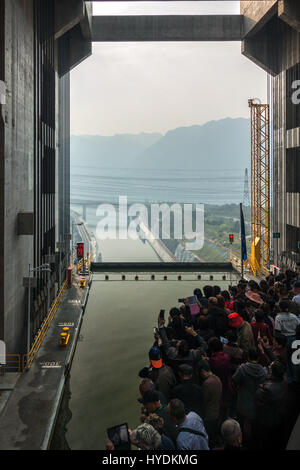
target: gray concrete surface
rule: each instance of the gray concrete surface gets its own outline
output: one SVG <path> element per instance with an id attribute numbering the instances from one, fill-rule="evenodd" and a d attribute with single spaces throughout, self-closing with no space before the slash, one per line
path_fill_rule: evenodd
<path id="1" fill-rule="evenodd" d="M 111 41 L 239 41 L 242 39 L 243 27 L 243 16 L 236 15 L 148 15 L 146 16 L 94 16 L 92 20 L 92 41 L 96 42 Z"/>
<path id="2" fill-rule="evenodd" d="M 21 375 L 7 400 L 7 394 L 2 399 L 6 401 L 0 415 L 0 433 L 1 437 L 0 450 L 30 450 L 47 449 L 50 441 L 64 388 L 65 380 L 69 370 L 75 350 L 83 314 L 89 291 L 88 285 L 85 289 L 80 289 L 78 285 L 78 276 L 75 276 L 75 283 L 72 288 L 67 291 L 34 362 L 30 370 Z M 70 325 L 70 339 L 67 347 L 63 348 L 59 346 L 60 334 L 65 323 Z M 1 398 L 0 400 L 0 412 L 1 410 Z"/>
<path id="3" fill-rule="evenodd" d="M 15 387 L 20 376 L 20 373 L 6 373 L 2 375 L 0 375 L 0 391 L 6 391 L 13 390 Z"/>

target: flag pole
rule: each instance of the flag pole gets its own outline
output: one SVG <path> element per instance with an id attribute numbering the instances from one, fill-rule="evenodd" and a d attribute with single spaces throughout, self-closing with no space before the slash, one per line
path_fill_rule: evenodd
<path id="1" fill-rule="evenodd" d="M 240 203 L 240 212 L 241 230 L 241 277 L 243 281 L 244 275 L 244 271 L 243 248 L 243 242 L 242 225 L 242 203 Z"/>

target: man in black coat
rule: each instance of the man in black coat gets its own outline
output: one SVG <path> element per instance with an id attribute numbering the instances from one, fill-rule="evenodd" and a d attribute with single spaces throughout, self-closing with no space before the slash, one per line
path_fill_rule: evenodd
<path id="1" fill-rule="evenodd" d="M 257 436 L 262 449 L 284 449 L 285 443 L 283 430 L 284 426 L 285 418 L 287 391 L 287 383 L 284 376 L 285 372 L 285 367 L 280 361 L 276 361 L 271 364 L 271 376 L 266 381 L 266 382 L 260 385 L 256 393 L 257 405 Z"/>
<path id="2" fill-rule="evenodd" d="M 216 337 L 223 336 L 229 330 L 228 317 L 226 311 L 218 307 L 217 303 L 217 299 L 214 297 L 210 297 L 208 303 L 208 313 L 209 327 L 213 330 Z"/>
<path id="3" fill-rule="evenodd" d="M 174 399 L 175 398 L 180 400 L 184 403 L 186 412 L 187 414 L 192 411 L 196 413 L 200 416 L 202 416 L 203 404 L 203 399 L 202 390 L 200 386 L 194 383 L 193 378 L 193 367 L 188 364 L 181 364 L 179 368 L 180 383 L 173 388 L 171 392 L 171 398 Z"/>

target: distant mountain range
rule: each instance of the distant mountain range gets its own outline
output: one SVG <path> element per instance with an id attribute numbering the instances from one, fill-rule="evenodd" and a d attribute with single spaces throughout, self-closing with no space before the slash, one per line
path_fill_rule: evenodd
<path id="1" fill-rule="evenodd" d="M 98 136 L 71 136 L 71 165 L 83 165 L 107 168 L 170 169 L 201 169 L 205 170 L 233 168 L 238 169 L 243 169 L 250 166 L 250 120 L 242 118 L 227 118 L 221 120 L 208 122 L 200 126 L 181 127 L 170 131 L 164 135 L 157 133 L 150 134 L 142 133 L 137 135 L 125 134 L 108 137 Z"/>
<path id="2" fill-rule="evenodd" d="M 125 134 L 110 136 L 112 137 L 79 135 L 80 136 L 71 136 L 71 165 L 84 165 L 107 168 L 131 168 L 140 155 L 147 149 L 148 149 L 163 137 L 162 134 L 150 134 L 143 133 L 136 135 Z"/>

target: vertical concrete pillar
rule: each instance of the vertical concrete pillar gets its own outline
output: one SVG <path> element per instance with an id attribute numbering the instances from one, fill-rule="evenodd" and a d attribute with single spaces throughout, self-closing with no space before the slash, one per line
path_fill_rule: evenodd
<path id="1" fill-rule="evenodd" d="M 4 153 L 4 105 L 0 103 L 0 340 L 4 340 L 4 294 L 3 296 L 4 288 L 4 212 Z M 5 11 L 5 2 L 2 0 L 0 2 L 0 79 L 4 84 L 5 76 L 5 29 L 4 27 L 5 23 L 4 19 Z"/>

